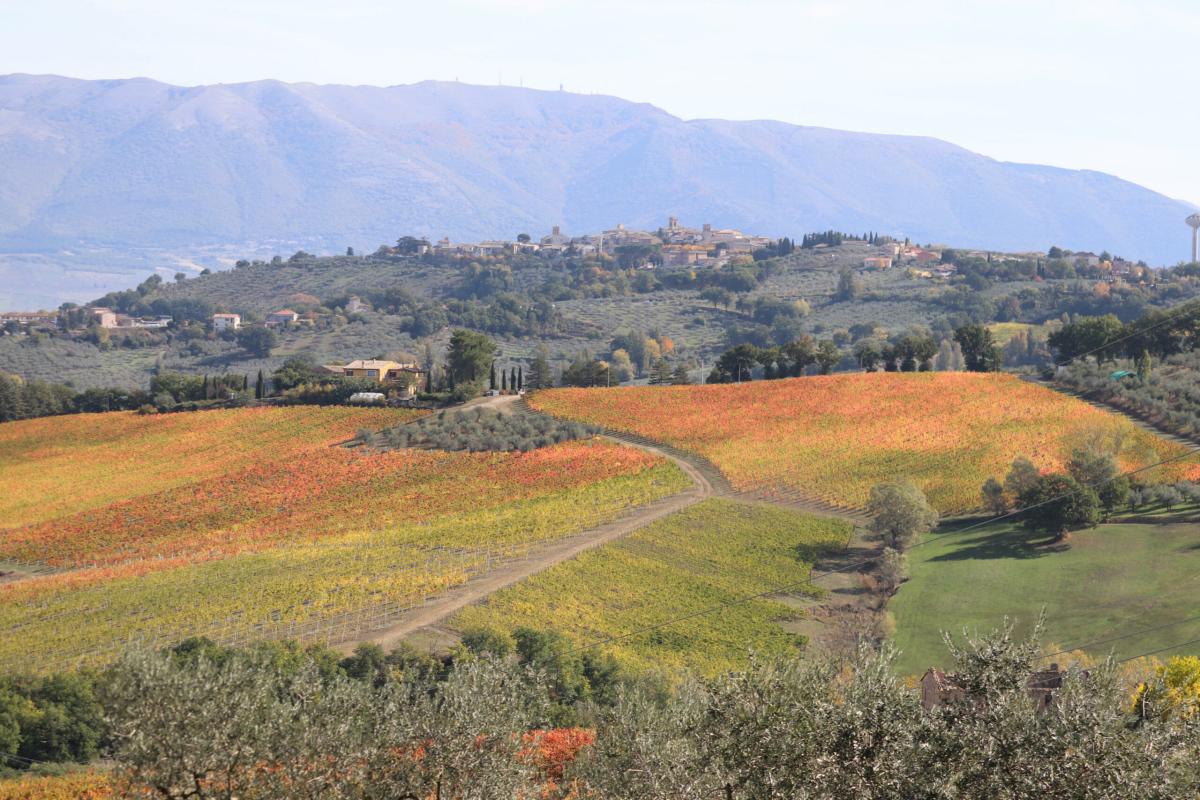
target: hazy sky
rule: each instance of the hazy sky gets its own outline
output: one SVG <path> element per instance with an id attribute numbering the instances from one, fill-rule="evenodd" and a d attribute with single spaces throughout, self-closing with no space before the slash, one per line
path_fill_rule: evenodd
<path id="1" fill-rule="evenodd" d="M 1200 96 L 1192 78 L 1200 34 L 1200 0 L 830 0 L 662 0 L 578 2 L 567 0 L 430 0 L 426 2 L 329 0 L 0 0 L 0 72 L 50 73 L 89 78 L 145 76 L 184 85 L 261 79 L 386 85 L 438 79 L 603 93 L 653 103 L 680 117 L 771 118 L 800 124 L 939 137 L 993 157 L 1110 172 L 1178 198 L 1200 202 Z"/>

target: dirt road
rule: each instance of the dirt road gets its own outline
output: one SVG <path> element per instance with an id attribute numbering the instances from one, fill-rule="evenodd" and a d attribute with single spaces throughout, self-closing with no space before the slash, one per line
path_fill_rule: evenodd
<path id="1" fill-rule="evenodd" d="M 692 480 L 693 487 L 686 491 L 628 511 L 613 521 L 543 548 L 529 557 L 508 563 L 471 579 L 455 588 L 428 600 L 422 606 L 406 611 L 385 628 L 355 636 L 352 640 L 335 645 L 335 649 L 348 653 L 360 642 L 374 642 L 389 650 L 417 631 L 438 625 L 463 607 L 480 601 L 492 594 L 591 549 L 624 537 L 652 523 L 714 495 L 714 488 L 708 477 L 692 463 L 653 445 L 622 441 L 628 446 L 634 446 L 672 461 Z M 492 407 L 504 413 L 526 413 L 516 402 L 517 397 L 505 396 L 482 400 L 472 404 Z"/>

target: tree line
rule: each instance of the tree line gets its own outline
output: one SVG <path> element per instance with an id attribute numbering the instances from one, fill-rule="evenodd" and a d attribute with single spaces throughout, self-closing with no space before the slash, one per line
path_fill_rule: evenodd
<path id="1" fill-rule="evenodd" d="M 1173 309 L 1155 310 L 1128 323 L 1123 323 L 1115 315 L 1085 316 L 1077 319 L 1051 334 L 1048 342 L 1062 360 L 1073 360 L 1086 354 L 1091 356 L 1098 362 L 1113 361 L 1122 356 L 1136 359 L 1144 355 L 1160 359 L 1177 354 L 1192 352 L 1200 342 L 1200 302 L 1194 301 Z"/>
<path id="2" fill-rule="evenodd" d="M 763 347 L 748 343 L 739 344 L 726 350 L 718 359 L 706 382 L 711 383 L 741 382 L 759 378 L 767 380 L 801 376 L 814 372 L 825 376 L 848 360 L 865 371 L 909 372 L 960 369 L 981 372 L 999 371 L 1003 364 L 1003 353 L 989 329 L 979 325 L 966 325 L 955 329 L 952 339 L 943 339 L 940 343 L 926 330 L 914 329 L 885 340 L 878 338 L 872 325 L 848 352 L 832 339 L 815 340 L 806 334 L 777 347 Z"/>
<path id="3" fill-rule="evenodd" d="M 559 634 L 543 631 L 468 631 L 452 656 L 438 660 L 405 647 L 388 654 L 368 644 L 344 659 L 321 647 L 280 643 L 233 650 L 195 639 L 163 653 L 132 651 L 112 668 L 74 678 L 75 686 L 45 692 L 65 679 L 9 679 L 0 693 L 0 719 L 19 720 L 7 746 L 32 758 L 113 758 L 115 785 L 153 797 L 469 798 L 602 797 L 614 800 L 675 800 L 821 798 L 1179 798 L 1199 792 L 1200 659 L 1177 659 L 1131 678 L 1113 661 L 1068 669 L 1047 703 L 1038 703 L 1030 689 L 1043 665 L 1036 637 L 1017 639 L 1008 628 L 948 643 L 956 692 L 930 704 L 894 670 L 892 649 L 863 646 L 846 658 L 812 657 L 753 661 L 747 669 L 714 676 L 637 677 L 597 650 L 580 650 Z M 50 723 L 57 736 L 24 735 Z"/>

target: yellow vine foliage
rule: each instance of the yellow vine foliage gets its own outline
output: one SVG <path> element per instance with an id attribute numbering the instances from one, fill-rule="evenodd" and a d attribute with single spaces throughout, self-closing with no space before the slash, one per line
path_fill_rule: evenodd
<path id="1" fill-rule="evenodd" d="M 676 467 L 641 450 L 602 441 L 574 441 L 525 453 L 422 451 L 367 452 L 338 447 L 359 429 L 402 421 L 403 411 L 302 407 L 139 417 L 131 414 L 90 415 L 86 426 L 69 417 L 59 438 L 40 420 L 2 426 L 0 464 L 15 465 L 21 494 L 36 494 L 44 480 L 20 467 L 26 461 L 37 463 L 67 488 L 55 487 L 52 508 L 25 506 L 5 495 L 9 513 L 31 520 L 23 524 L 0 523 L 0 562 L 38 562 L 54 571 L 0 584 L 0 672 L 7 669 L 42 671 L 110 660 L 129 641 L 160 647 L 194 634 L 232 642 L 269 638 L 340 641 L 502 562 L 527 555 L 533 548 L 610 520 L 625 509 L 680 491 L 689 482 Z"/>
<path id="2" fill-rule="evenodd" d="M 81 772 L 64 776 L 49 777 L 27 776 L 0 781 L 0 800 L 106 800 L 117 797 L 107 776 L 92 772 Z"/>
<path id="3" fill-rule="evenodd" d="M 1063 469 L 1074 448 L 1092 445 L 1115 450 L 1124 469 L 1141 468 L 1187 452 L 1180 446 L 1133 424 L 1130 420 L 1008 374 L 940 373 L 863 373 L 720 385 L 631 387 L 615 389 L 557 389 L 535 393 L 531 405 L 554 415 L 647 436 L 706 457 L 739 489 L 796 492 L 842 505 L 863 506 L 874 484 L 906 477 L 921 487 L 939 512 L 962 511 L 978 507 L 980 486 L 989 476 L 1003 478 L 1015 456 L 1025 455 L 1044 471 Z M 1200 459 L 1187 459 L 1141 475 L 1141 479 L 1200 479 Z"/>

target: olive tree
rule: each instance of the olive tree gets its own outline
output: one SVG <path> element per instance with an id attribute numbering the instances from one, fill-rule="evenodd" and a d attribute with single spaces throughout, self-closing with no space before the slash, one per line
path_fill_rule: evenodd
<path id="1" fill-rule="evenodd" d="M 872 488 L 867 509 L 872 518 L 869 528 L 884 539 L 893 548 L 901 550 L 908 546 L 919 536 L 933 529 L 938 521 L 938 514 L 929 504 L 923 492 L 912 481 L 902 480 L 898 482 L 879 484 Z"/>

